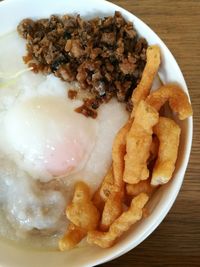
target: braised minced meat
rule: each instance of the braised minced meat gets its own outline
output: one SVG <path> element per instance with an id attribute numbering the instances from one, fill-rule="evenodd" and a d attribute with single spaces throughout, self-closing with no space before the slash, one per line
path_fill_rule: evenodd
<path id="1" fill-rule="evenodd" d="M 71 99 L 75 99 L 77 95 L 77 91 L 75 90 L 71 90 L 71 88 L 68 92 L 68 98 Z"/>
<path id="2" fill-rule="evenodd" d="M 87 116 L 96 117 L 98 108 L 101 103 L 109 101 L 113 96 L 117 97 L 118 101 L 127 103 L 127 110 L 132 110 L 131 95 L 141 78 L 142 72 L 145 67 L 147 43 L 145 39 L 139 38 L 131 22 L 127 22 L 122 16 L 121 13 L 116 11 L 114 16 L 89 20 L 82 19 L 79 15 L 75 16 L 57 16 L 53 15 L 48 19 L 33 20 L 31 19 L 24 19 L 18 26 L 18 33 L 27 40 L 27 54 L 24 58 L 25 63 L 32 67 L 34 72 L 42 72 L 46 74 L 52 73 L 63 80 L 69 82 L 78 81 L 82 89 L 89 90 L 93 97 L 92 99 L 84 99 L 84 104 L 76 110 Z"/>

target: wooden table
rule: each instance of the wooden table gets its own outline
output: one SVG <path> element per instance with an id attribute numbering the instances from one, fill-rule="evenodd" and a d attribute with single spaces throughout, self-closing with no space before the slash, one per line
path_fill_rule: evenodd
<path id="1" fill-rule="evenodd" d="M 172 209 L 160 226 L 155 230 L 153 234 L 137 247 L 128 253 L 113 261 L 102 265 L 102 267 L 125 267 L 132 266 L 137 267 L 176 266 L 187 267 L 200 266 L 200 119 L 199 121 L 200 113 L 200 0 L 119 0 L 110 1 L 128 10 L 140 18 L 150 26 L 161 38 L 166 44 L 176 58 L 185 77 L 190 92 L 194 113 L 194 126 L 193 147 L 189 165 L 181 191 Z"/>

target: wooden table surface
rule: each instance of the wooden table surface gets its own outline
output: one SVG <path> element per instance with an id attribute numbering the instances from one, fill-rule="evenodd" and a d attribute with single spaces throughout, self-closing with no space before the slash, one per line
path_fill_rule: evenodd
<path id="1" fill-rule="evenodd" d="M 146 23 L 158 34 L 168 47 L 176 58 L 185 77 L 189 90 L 194 112 L 194 127 L 193 146 L 189 165 L 185 177 L 184 183 L 176 201 L 168 215 L 158 228 L 141 244 L 130 252 L 111 262 L 101 265 L 103 267 L 124 267 L 133 266 L 137 267 L 176 266 L 188 267 L 192 266 L 200 266 L 200 136 L 200 46 L 200 0 L 112 0 L 112 2 L 126 9 L 136 15 Z"/>

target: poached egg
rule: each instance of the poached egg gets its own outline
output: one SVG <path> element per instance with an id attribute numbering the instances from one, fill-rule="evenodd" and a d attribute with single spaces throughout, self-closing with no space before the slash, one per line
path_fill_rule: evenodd
<path id="1" fill-rule="evenodd" d="M 27 171 L 35 177 L 40 178 L 44 180 L 51 179 L 52 176 L 66 176 L 77 171 L 81 170 L 87 161 L 91 153 L 94 146 L 97 132 L 97 126 L 95 120 L 86 118 L 82 115 L 75 112 L 69 101 L 58 96 L 43 96 L 32 97 L 16 104 L 7 112 L 4 118 L 4 127 L 3 127 L 6 138 L 6 147 L 4 144 L 4 147 L 16 155 L 17 161 L 21 168 Z"/>

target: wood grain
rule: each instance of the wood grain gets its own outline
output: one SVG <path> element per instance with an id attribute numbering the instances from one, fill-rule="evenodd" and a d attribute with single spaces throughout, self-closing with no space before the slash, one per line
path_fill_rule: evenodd
<path id="1" fill-rule="evenodd" d="M 192 266 L 200 266 L 200 136 L 200 46 L 200 0 L 140 0 L 113 0 L 112 2 L 128 10 L 140 18 L 150 26 L 163 40 L 174 55 L 178 62 L 185 77 L 189 89 L 194 111 L 194 127 L 193 146 L 189 164 L 181 191 L 173 207 L 167 217 L 151 236 L 133 250 L 117 259 L 100 266 L 105 267 L 124 267 L 133 266 L 137 267 L 176 266 L 188 267 Z"/>

